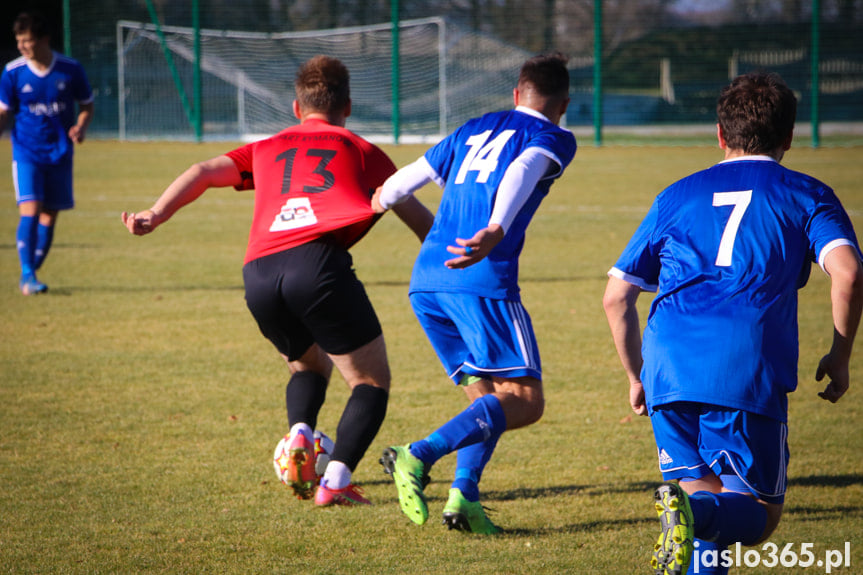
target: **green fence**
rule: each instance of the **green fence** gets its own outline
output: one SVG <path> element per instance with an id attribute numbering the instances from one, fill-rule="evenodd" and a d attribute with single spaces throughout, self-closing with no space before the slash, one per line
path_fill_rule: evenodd
<path id="1" fill-rule="evenodd" d="M 255 94 L 236 85 L 243 74 L 250 77 L 263 71 L 274 87 L 259 87 L 262 99 L 290 101 L 290 85 L 297 61 L 306 56 L 305 43 L 350 61 L 354 90 L 354 127 L 404 139 L 436 137 L 468 116 L 507 106 L 520 59 L 542 50 L 557 49 L 571 56 L 572 102 L 565 121 L 570 128 L 590 134 L 646 133 L 681 134 L 710 131 L 717 92 L 734 74 L 764 68 L 780 73 L 799 96 L 798 133 L 808 134 L 815 118 L 814 144 L 863 144 L 863 2 L 856 0 L 762 3 L 739 0 L 644 0 L 633 2 L 538 0 L 407 1 L 324 1 L 254 0 L 242 2 L 216 0 L 111 2 L 100 0 L 68 0 L 66 44 L 73 55 L 84 63 L 97 94 L 94 136 L 148 138 L 234 138 L 272 131 L 293 121 L 274 104 L 253 109 L 249 101 Z M 400 59 L 393 60 L 391 18 L 397 12 L 401 21 L 440 21 L 434 30 L 401 26 L 399 37 Z M 200 56 L 195 58 L 195 23 L 201 32 Z M 196 73 L 200 71 L 200 107 L 196 102 Z M 172 37 L 159 40 L 160 31 L 171 30 Z M 141 34 L 130 39 L 129 32 L 137 25 Z M 201 112 L 197 135 L 194 113 Z M 338 42 L 334 41 L 335 30 L 345 33 Z M 398 61 L 400 71 L 393 75 L 392 63 Z"/>

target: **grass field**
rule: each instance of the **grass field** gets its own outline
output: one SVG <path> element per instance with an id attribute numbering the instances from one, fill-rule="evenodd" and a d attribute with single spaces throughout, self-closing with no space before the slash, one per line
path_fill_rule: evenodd
<path id="1" fill-rule="evenodd" d="M 0 573 L 117 573 L 480 574 L 644 574 L 657 527 L 650 494 L 660 478 L 648 419 L 630 416 L 625 378 L 614 351 L 600 302 L 609 269 L 657 192 L 677 178 L 721 159 L 715 147 L 584 147 L 534 219 L 522 260 L 521 281 L 524 303 L 532 315 L 543 354 L 548 409 L 539 424 L 504 436 L 482 480 L 484 502 L 505 534 L 491 538 L 450 532 L 438 524 L 455 461 L 450 455 L 432 469 L 429 524 L 418 528 L 399 512 L 395 489 L 376 462 L 384 446 L 420 439 L 466 405 L 463 394 L 449 384 L 408 307 L 407 282 L 418 243 L 394 216 L 386 216 L 354 251 L 355 265 L 382 319 L 394 374 L 388 418 L 355 476 L 375 505 L 369 508 L 319 509 L 293 498 L 272 472 L 271 453 L 286 429 L 283 399 L 288 370 L 258 331 L 244 304 L 240 272 L 253 196 L 214 189 L 148 238 L 131 237 L 119 222 L 120 211 L 145 209 L 187 164 L 225 152 L 231 145 L 87 142 L 76 156 L 76 210 L 61 215 L 54 248 L 40 277 L 52 288 L 47 295 L 26 298 L 17 293 L 18 267 L 14 239 L 17 216 L 11 188 L 8 139 L 0 143 L 0 303 L 3 320 L 0 329 Z M 800 388 L 792 397 L 790 483 L 783 522 L 770 540 L 780 548 L 810 543 L 818 560 L 829 550 L 851 549 L 851 567 L 834 568 L 833 573 L 863 573 L 863 393 L 863 349 L 852 361 L 852 389 L 837 406 L 819 400 L 813 373 L 831 338 L 829 283 L 817 268 L 800 299 Z M 835 188 L 861 231 L 863 224 L 863 148 L 800 149 L 789 152 L 784 164 L 820 177 Z M 319 426 L 332 435 L 348 393 L 336 375 Z M 736 573 L 822 573 L 826 568 L 739 568 Z M 423 149 L 409 146 L 389 149 L 399 166 L 415 158 Z M 433 206 L 439 193 L 428 188 L 418 196 Z"/>

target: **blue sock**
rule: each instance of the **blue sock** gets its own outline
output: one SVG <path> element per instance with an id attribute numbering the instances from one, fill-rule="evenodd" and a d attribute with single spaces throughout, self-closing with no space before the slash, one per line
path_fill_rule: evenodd
<path id="1" fill-rule="evenodd" d="M 37 225 L 37 234 L 36 245 L 34 253 L 34 262 L 33 264 L 34 270 L 38 270 L 44 261 L 52 245 L 54 232 L 54 226 L 46 226 L 40 223 Z"/>
<path id="2" fill-rule="evenodd" d="M 489 394 L 476 399 L 469 407 L 454 417 L 423 440 L 411 444 L 410 452 L 425 463 L 431 465 L 445 455 L 469 445 L 485 441 L 491 438 L 497 439 L 506 429 L 506 420 L 500 401 L 493 395 Z"/>
<path id="3" fill-rule="evenodd" d="M 37 232 L 38 218 L 35 216 L 21 216 L 20 218 L 16 236 L 17 249 L 22 271 L 22 276 L 29 276 L 35 274 L 34 259 L 34 253 L 37 240 Z"/>
<path id="4" fill-rule="evenodd" d="M 478 484 L 481 478 L 484 468 L 490 459 L 500 436 L 477 443 L 459 449 L 457 453 L 457 461 L 455 473 L 455 479 L 452 484 L 453 488 L 459 489 L 467 500 L 472 502 L 479 501 L 479 491 Z"/>
<path id="5" fill-rule="evenodd" d="M 738 542 L 744 545 L 752 545 L 760 538 L 766 525 L 767 513 L 763 505 L 751 497 L 740 493 L 726 492 L 716 494 L 705 491 L 699 491 L 689 496 L 690 505 L 693 511 L 695 536 L 706 541 L 712 541 L 722 547 Z"/>
<path id="6" fill-rule="evenodd" d="M 687 575 L 695 575 L 696 573 L 702 575 L 727 575 L 729 569 L 731 560 L 727 557 L 723 559 L 722 554 L 727 548 L 716 543 L 706 541 L 696 538 L 694 543 L 695 547 L 690 565 L 687 571 Z M 729 566 L 723 566 L 723 563 L 728 563 Z"/>

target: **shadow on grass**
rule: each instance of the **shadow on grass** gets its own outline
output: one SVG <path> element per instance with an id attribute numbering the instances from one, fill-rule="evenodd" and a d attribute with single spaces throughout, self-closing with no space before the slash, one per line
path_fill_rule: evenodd
<path id="1" fill-rule="evenodd" d="M 104 245 L 92 243 L 93 244 L 81 243 L 56 243 L 52 244 L 52 250 L 65 249 L 88 249 L 99 250 L 104 248 Z M 0 243 L 0 250 L 17 250 L 17 245 L 14 243 Z"/>
<path id="2" fill-rule="evenodd" d="M 784 507 L 783 514 L 789 516 L 794 516 L 796 520 L 807 522 L 813 521 L 836 520 L 863 516 L 863 501 L 861 505 L 807 506 L 799 506 L 793 505 Z M 788 483 L 789 489 L 796 487 L 822 487 L 831 489 L 844 488 L 855 485 L 863 485 L 863 474 L 853 474 L 827 475 L 813 475 L 802 477 L 789 478 Z"/>
<path id="3" fill-rule="evenodd" d="M 658 524 L 656 517 L 650 513 L 652 509 L 652 492 L 659 483 L 653 482 L 632 482 L 625 484 L 574 485 L 552 486 L 540 488 L 521 488 L 504 491 L 482 491 L 482 502 L 488 505 L 489 516 L 494 522 L 494 502 L 509 501 L 523 499 L 538 499 L 562 496 L 585 496 L 590 497 L 604 495 L 634 493 L 642 500 L 646 515 L 642 517 L 619 519 L 605 519 L 535 528 L 505 528 L 501 536 L 543 536 L 560 534 L 561 532 L 575 534 L 596 531 L 605 531 L 646 524 Z M 362 482 L 363 486 L 393 484 L 389 478 Z M 444 496 L 428 496 L 428 502 L 435 504 L 442 503 L 448 498 Z M 391 502 L 397 502 L 396 490 L 393 485 Z M 433 479 L 433 483 L 449 482 L 449 479 Z"/>
<path id="4" fill-rule="evenodd" d="M 641 518 L 617 519 L 590 521 L 582 523 L 576 523 L 560 526 L 553 526 L 529 529 L 523 528 L 504 529 L 502 535 L 525 536 L 537 536 L 556 535 L 562 533 L 576 534 L 597 531 L 606 531 L 619 529 L 623 527 L 643 525 L 646 524 L 659 526 L 658 520 L 654 517 L 645 517 Z"/>
<path id="5" fill-rule="evenodd" d="M 240 285 L 220 286 L 196 285 L 123 285 L 79 286 L 71 285 L 49 289 L 48 295 L 63 296 L 68 296 L 78 293 L 144 293 L 208 291 L 212 292 L 223 291 L 244 291 L 244 286 Z M 593 281 L 605 278 L 598 276 L 585 276 L 581 277 L 529 278 L 521 278 L 519 282 L 523 284 L 538 283 L 559 283 Z M 403 281 L 391 281 L 387 280 L 373 281 L 363 281 L 364 286 L 389 287 L 409 287 L 409 279 Z"/>
<path id="6" fill-rule="evenodd" d="M 589 497 L 619 494 L 637 494 L 644 497 L 646 515 L 642 517 L 619 519 L 606 519 L 528 529 L 524 528 L 504 529 L 502 535 L 523 536 L 540 536 L 558 534 L 562 532 L 573 534 L 618 529 L 623 527 L 656 524 L 658 519 L 650 513 L 650 495 L 661 482 L 645 481 L 620 484 L 576 485 L 564 485 L 539 488 L 521 488 L 503 491 L 483 491 L 482 502 L 491 505 L 491 517 L 493 521 L 493 501 L 509 501 L 523 499 L 538 499 L 562 496 L 585 496 Z M 785 507 L 784 515 L 794 515 L 797 521 L 822 521 L 863 515 L 863 506 L 842 505 L 829 507 L 803 506 Z M 843 475 L 817 475 L 789 479 L 789 486 L 807 486 L 835 488 L 863 484 L 863 474 L 845 474 Z M 389 478 L 367 481 L 363 485 L 374 485 L 393 484 Z M 431 496 L 428 501 L 442 501 L 446 498 Z M 395 501 L 395 487 L 393 493 Z"/>
<path id="7" fill-rule="evenodd" d="M 565 495 L 594 497 L 603 495 L 635 493 L 646 494 L 648 498 L 652 495 L 653 491 L 661 482 L 632 482 L 624 484 L 576 485 L 554 486 L 539 488 L 522 488 L 506 491 L 483 491 L 483 501 L 508 501 L 520 499 L 535 499 Z"/>
<path id="8" fill-rule="evenodd" d="M 156 295 L 163 293 L 177 293 L 201 291 L 212 292 L 225 292 L 244 291 L 244 287 L 239 285 L 221 286 L 193 285 L 159 286 L 141 285 L 104 285 L 102 286 L 76 286 L 50 287 L 45 296 L 69 296 L 79 293 L 115 293 L 119 294 L 142 293 L 152 293 Z"/>
<path id="9" fill-rule="evenodd" d="M 815 487 L 847 487 L 853 485 L 859 485 L 863 484 L 863 474 L 845 474 L 841 475 L 814 475 L 803 477 L 793 477 L 788 479 L 788 486 Z"/>
<path id="10" fill-rule="evenodd" d="M 843 505 L 845 506 L 820 507 L 808 506 L 792 506 L 783 508 L 783 516 L 793 516 L 795 520 L 805 522 L 814 522 L 830 520 L 847 520 L 853 517 L 859 517 L 863 516 L 863 507 Z"/>
<path id="11" fill-rule="evenodd" d="M 608 277 L 603 273 L 602 275 L 584 276 L 552 277 L 527 277 L 523 276 L 519 277 L 519 284 L 565 283 L 574 282 L 597 281 L 597 280 L 606 281 Z M 371 280 L 364 280 L 361 276 L 360 279 L 366 286 L 391 287 L 405 287 L 409 286 L 409 277 L 403 281 L 381 280 L 377 281 Z"/>

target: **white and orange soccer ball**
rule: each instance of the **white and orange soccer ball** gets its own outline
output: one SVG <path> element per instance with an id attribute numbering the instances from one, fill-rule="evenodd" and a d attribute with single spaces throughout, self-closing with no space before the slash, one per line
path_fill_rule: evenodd
<path id="1" fill-rule="evenodd" d="M 319 477 L 323 475 L 329 462 L 334 445 L 333 440 L 322 431 L 316 430 L 314 433 L 314 445 L 315 467 L 316 475 Z M 290 439 L 290 434 L 286 434 L 279 442 L 275 450 L 273 458 L 273 464 L 277 476 L 282 483 L 288 484 L 288 469 L 290 461 L 289 449 Z"/>

